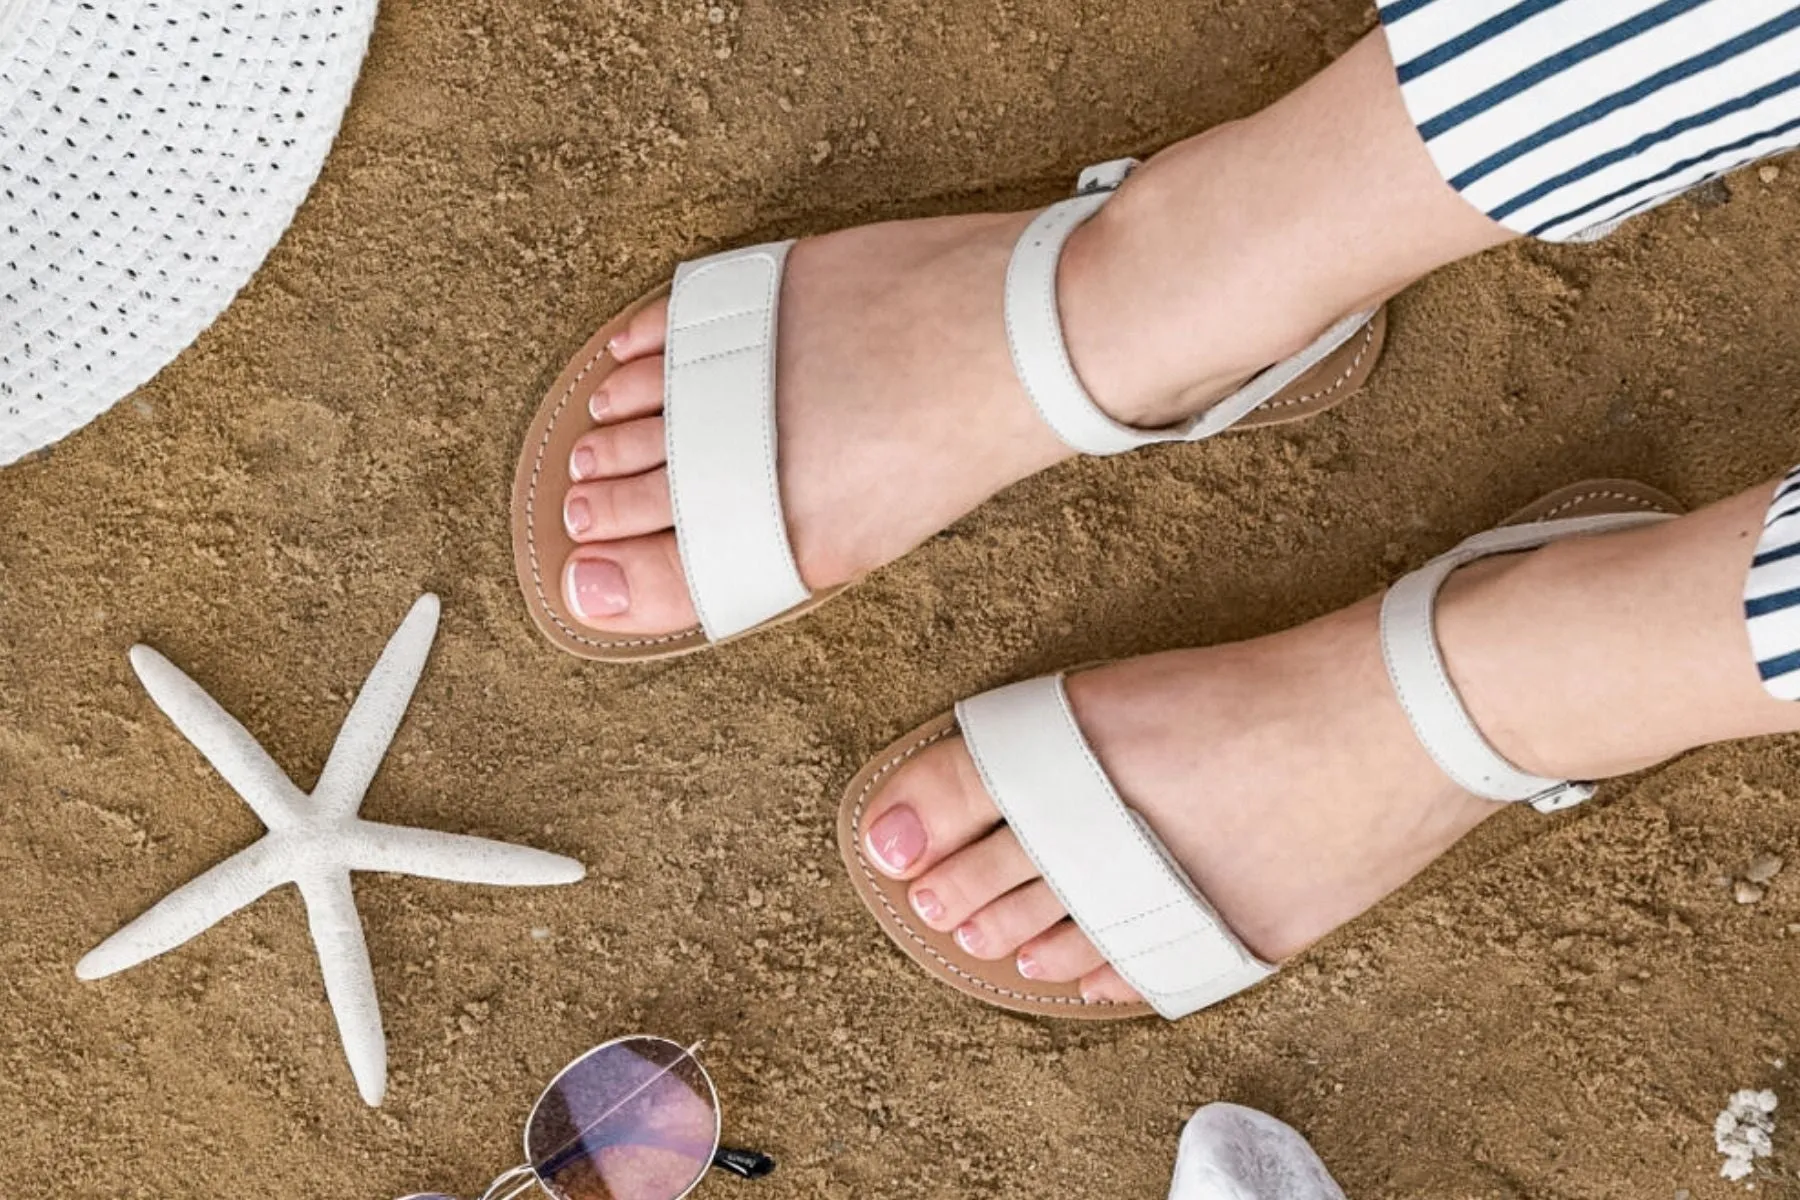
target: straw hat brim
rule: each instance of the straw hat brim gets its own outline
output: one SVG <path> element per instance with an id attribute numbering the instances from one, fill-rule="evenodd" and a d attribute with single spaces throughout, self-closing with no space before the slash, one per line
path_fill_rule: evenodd
<path id="1" fill-rule="evenodd" d="M 209 5 L 189 0 L 0 0 L 0 466 L 68 435 L 150 379 L 206 329 L 250 278 L 283 233 L 319 173 L 353 90 L 375 16 L 376 0 L 236 0 Z"/>

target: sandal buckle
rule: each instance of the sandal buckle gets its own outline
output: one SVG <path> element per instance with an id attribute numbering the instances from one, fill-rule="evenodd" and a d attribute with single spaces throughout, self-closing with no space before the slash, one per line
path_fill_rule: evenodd
<path id="1" fill-rule="evenodd" d="M 1139 164 L 1138 159 L 1126 157 L 1094 165 L 1085 169 L 1079 177 L 1075 195 L 1082 196 L 1116 190 Z"/>
<path id="2" fill-rule="evenodd" d="M 1548 814 L 1574 807 L 1590 799 L 1596 792 L 1596 785 L 1591 782 L 1563 782 L 1525 800 L 1536 812 Z"/>

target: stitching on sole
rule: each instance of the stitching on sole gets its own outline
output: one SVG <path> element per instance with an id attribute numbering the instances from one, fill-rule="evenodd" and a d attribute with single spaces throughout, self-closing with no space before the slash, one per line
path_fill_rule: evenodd
<path id="1" fill-rule="evenodd" d="M 1591 500 L 1600 499 L 1616 500 L 1631 504 L 1646 511 L 1663 512 L 1668 511 L 1652 500 L 1628 493 L 1615 491 L 1592 491 L 1582 493 L 1556 506 L 1535 519 L 1533 523 L 1554 519 L 1557 515 Z"/>
<path id="2" fill-rule="evenodd" d="M 1372 317 L 1370 322 L 1364 326 L 1362 342 L 1352 360 L 1338 377 L 1319 391 L 1285 399 L 1273 398 L 1258 406 L 1255 411 L 1264 411 L 1305 403 L 1324 398 L 1347 384 L 1369 352 L 1373 344 L 1375 329 L 1375 321 Z"/>

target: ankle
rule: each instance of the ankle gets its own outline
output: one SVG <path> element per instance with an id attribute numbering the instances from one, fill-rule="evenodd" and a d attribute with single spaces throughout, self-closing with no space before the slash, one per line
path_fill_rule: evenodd
<path id="1" fill-rule="evenodd" d="M 1394 293 L 1443 264 L 1505 241 L 1512 236 L 1445 184 L 1400 96 L 1384 35 L 1375 30 L 1320 74 L 1273 106 L 1172 146 L 1143 166 L 1096 218 L 1070 239 L 1058 295 L 1074 364 L 1098 402 L 1120 420 L 1151 427 L 1189 417 L 1229 391 L 1236 382 L 1297 351 L 1335 321 Z"/>
<path id="2" fill-rule="evenodd" d="M 1448 670 L 1477 727 L 1498 752 L 1521 769 L 1552 778 L 1601 779 L 1647 768 L 1706 741 L 1660 715 L 1668 706 L 1664 689 L 1680 690 L 1678 667 L 1661 661 L 1653 628 L 1638 631 L 1642 655 L 1631 662 L 1617 661 L 1631 638 L 1621 636 L 1620 623 L 1635 620 L 1630 601 L 1607 585 L 1619 547 L 1606 544 L 1622 534 L 1553 544 L 1535 552 L 1489 558 L 1460 569 L 1445 584 L 1438 600 L 1437 629 Z"/>
<path id="3" fill-rule="evenodd" d="M 1179 422 L 1230 391 L 1237 382 L 1285 355 L 1284 347 L 1295 338 L 1268 324 L 1253 326 L 1233 320 L 1231 297 L 1246 285 L 1237 267 L 1255 258 L 1255 236 L 1239 226 L 1238 214 L 1211 207 L 1204 198 L 1181 194 L 1179 171 L 1168 167 L 1171 156 L 1215 157 L 1238 133 L 1229 125 L 1192 139 L 1134 172 L 1108 204 L 1069 237 L 1059 271 L 1058 295 L 1071 357 L 1082 380 L 1103 409 L 1123 423 L 1149 428 Z M 1236 254 L 1220 253 L 1223 246 L 1235 246 Z"/>
<path id="4" fill-rule="evenodd" d="M 1239 186 L 1262 138 L 1254 117 L 1219 127 L 1172 147 L 1133 173 L 1112 200 L 1068 239 L 1058 277 L 1059 302 L 1072 360 L 1096 402 L 1117 420 L 1141 427 L 1159 427 L 1193 417 L 1266 367 L 1299 351 L 1334 321 L 1370 302 L 1371 296 L 1344 294 L 1291 261 L 1291 222 L 1255 201 L 1255 188 Z"/>

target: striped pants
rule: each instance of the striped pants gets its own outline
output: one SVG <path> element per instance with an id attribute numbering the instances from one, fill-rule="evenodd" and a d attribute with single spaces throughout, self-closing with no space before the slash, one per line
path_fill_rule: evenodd
<path id="1" fill-rule="evenodd" d="M 1451 186 L 1481 211 L 1520 235 L 1563 241 L 1593 240 L 1666 199 L 1750 162 L 1800 146 L 1800 0 L 1383 0 L 1380 12 L 1406 106 L 1437 166 Z M 1751 564 L 1744 597 L 1751 644 L 1766 689 L 1781 699 L 1800 700 L 1800 474 L 1800 467 L 1778 487 Z"/>

